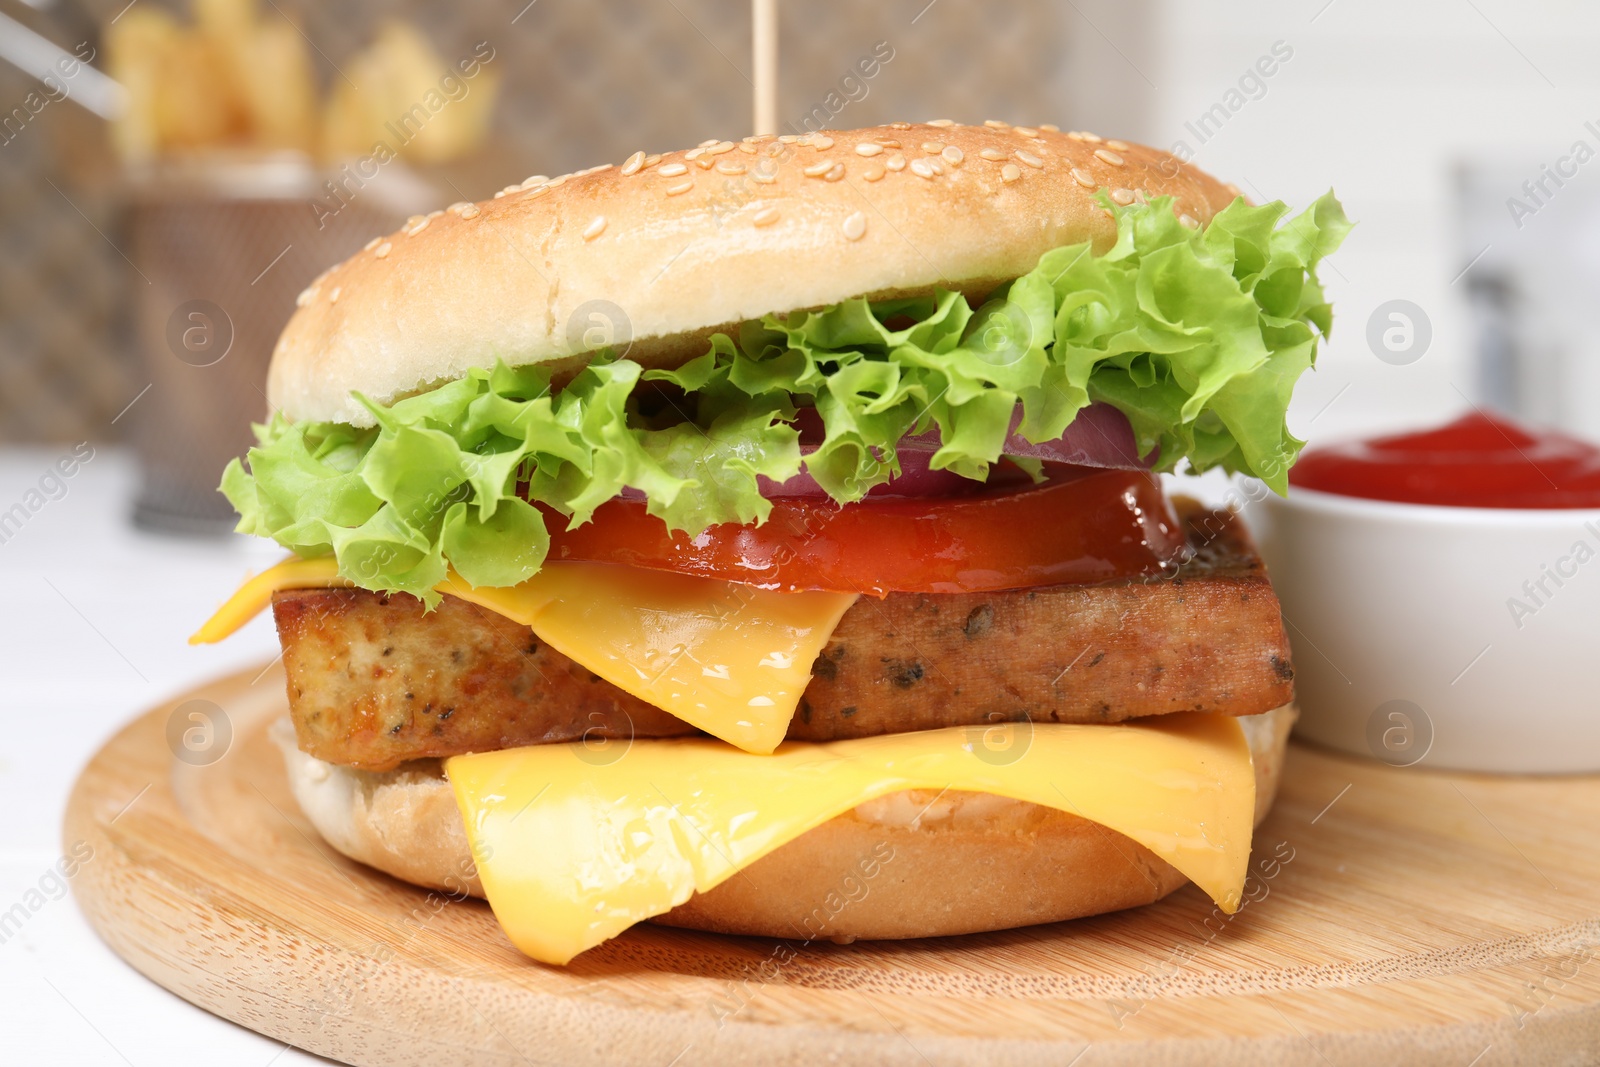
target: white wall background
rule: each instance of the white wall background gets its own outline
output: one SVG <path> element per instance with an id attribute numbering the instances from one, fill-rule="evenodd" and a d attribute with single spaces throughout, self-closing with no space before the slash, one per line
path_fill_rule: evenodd
<path id="1" fill-rule="evenodd" d="M 1446 418 L 1477 402 L 1504 402 L 1482 394 L 1474 365 L 1474 328 L 1462 270 L 1485 243 L 1494 246 L 1474 270 L 1562 237 L 1563 221 L 1543 211 L 1518 231 L 1504 209 L 1491 216 L 1482 237 L 1463 234 L 1455 174 L 1460 163 L 1477 159 L 1513 176 L 1533 177 L 1581 137 L 1600 150 L 1600 138 L 1584 129 L 1585 120 L 1600 120 L 1600 5 L 1575 2 L 1517 3 L 1507 0 L 1317 0 L 1211 3 L 1153 0 L 1133 19 L 1113 4 L 1080 8 L 1082 38 L 1075 47 L 1102 50 L 1095 67 L 1101 93 L 1146 95 L 1141 140 L 1165 147 L 1184 139 L 1199 165 L 1257 196 L 1303 205 L 1332 185 L 1359 225 L 1325 274 L 1338 311 L 1333 341 L 1297 393 L 1290 423 L 1300 435 L 1322 440 Z M 1396 297 L 1416 302 L 1432 320 L 1433 340 L 1427 353 L 1411 365 L 1392 366 L 1377 359 L 1366 343 L 1366 321 L 1377 306 Z M 1277 40 L 1293 49 L 1257 99 L 1247 101 L 1203 146 L 1184 126 L 1222 98 Z M 1559 416 L 1571 426 L 1600 437 L 1600 390 L 1594 386 L 1595 351 L 1576 341 Z M 1586 166 L 1556 199 L 1576 202 L 1600 190 L 1600 159 Z M 1586 280 L 1581 281 L 1577 299 L 1600 308 Z M 1600 231 L 1585 240 L 1600 247 Z"/>

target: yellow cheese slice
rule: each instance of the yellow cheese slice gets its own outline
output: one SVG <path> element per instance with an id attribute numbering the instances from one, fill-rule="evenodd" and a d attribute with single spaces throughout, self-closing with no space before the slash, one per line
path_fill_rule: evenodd
<path id="1" fill-rule="evenodd" d="M 583 744 L 533 746 L 448 758 L 445 763 L 486 894 L 502 927 L 519 950 L 538 960 L 558 964 L 715 886 L 786 842 L 872 798 L 913 789 L 973 791 L 1023 800 L 1078 815 L 1138 841 L 1191 879 L 1230 914 L 1240 905 L 1252 833 L 1255 781 L 1249 748 L 1235 719 L 1220 715 L 1182 713 L 1112 725 L 1028 724 L 932 730 L 827 743 L 786 742 L 771 756 L 755 756 L 705 738 L 637 740 L 623 754 L 600 761 Z"/>
<path id="2" fill-rule="evenodd" d="M 438 589 L 527 625 L 553 648 L 620 688 L 748 752 L 771 753 L 783 739 L 816 658 L 856 595 L 827 592 L 775 592 L 743 584 L 625 566 L 577 563 L 547 563 L 536 576 L 515 587 L 474 589 L 454 576 Z"/>
<path id="3" fill-rule="evenodd" d="M 566 562 L 548 564 L 518 587 L 474 588 L 454 574 L 436 588 L 529 626 L 545 643 L 618 687 L 713 735 L 750 752 L 770 753 L 782 741 L 817 656 L 856 595 L 827 592 L 776 592 L 744 584 L 616 565 Z M 190 644 L 220 641 L 269 605 L 274 590 L 351 584 L 338 577 L 336 561 L 326 557 L 312 560 L 291 559 L 247 581 L 190 640 Z"/>
<path id="4" fill-rule="evenodd" d="M 261 573 L 246 580 L 235 592 L 188 640 L 189 645 L 218 643 L 230 636 L 270 605 L 272 594 L 283 589 L 349 586 L 353 584 L 339 577 L 335 560 L 332 556 L 309 559 L 291 557 Z"/>

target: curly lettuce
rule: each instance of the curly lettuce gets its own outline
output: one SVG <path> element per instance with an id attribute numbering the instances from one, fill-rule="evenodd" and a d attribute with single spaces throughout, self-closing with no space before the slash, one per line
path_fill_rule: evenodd
<path id="1" fill-rule="evenodd" d="M 1117 242 L 1101 255 L 1085 243 L 1055 249 L 976 308 L 956 291 L 888 301 L 861 300 L 744 323 L 736 336 L 716 335 L 706 353 L 674 370 L 649 370 L 605 351 L 559 390 L 541 367 L 495 366 L 385 406 L 357 396 L 377 421 L 373 428 L 276 418 L 255 428 L 259 443 L 224 472 L 221 489 L 241 515 L 238 530 L 268 537 L 304 557 L 334 554 L 342 576 L 367 589 L 414 594 L 432 606 L 449 567 L 474 586 L 511 586 L 538 572 L 550 541 L 540 503 L 579 525 L 626 488 L 643 495 L 649 513 L 692 535 L 717 522 L 761 523 L 771 511 L 758 477 L 782 481 L 805 468 L 840 504 L 899 474 L 896 446 L 903 436 L 937 428 L 941 444 L 931 465 L 981 480 L 1000 456 L 1020 404 L 1020 434 L 1034 443 L 1058 438 L 1089 402 L 1107 402 L 1127 415 L 1142 454 L 1157 453 L 1159 470 L 1221 468 L 1257 476 L 1280 493 L 1301 446 L 1285 425 L 1291 390 L 1331 328 L 1331 310 L 1316 275 L 1318 262 L 1337 248 L 1351 226 L 1331 191 L 1285 224 L 1286 205 L 1232 203 L 1198 231 L 1180 224 L 1167 197 L 1123 207 L 1101 200 L 1117 219 Z M 819 448 L 802 458 L 794 419 L 806 407 L 815 407 L 825 429 Z"/>

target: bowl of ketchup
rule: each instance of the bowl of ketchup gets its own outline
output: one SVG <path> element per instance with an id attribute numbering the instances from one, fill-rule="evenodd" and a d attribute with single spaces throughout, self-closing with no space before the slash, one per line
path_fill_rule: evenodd
<path id="1" fill-rule="evenodd" d="M 1251 506 L 1250 519 L 1281 601 L 1294 652 L 1300 737 L 1396 765 L 1502 772 L 1559 773 L 1600 771 L 1600 446 L 1576 437 L 1530 427 L 1496 415 L 1476 411 L 1442 427 L 1307 449 L 1291 472 L 1288 498 L 1269 497 Z"/>

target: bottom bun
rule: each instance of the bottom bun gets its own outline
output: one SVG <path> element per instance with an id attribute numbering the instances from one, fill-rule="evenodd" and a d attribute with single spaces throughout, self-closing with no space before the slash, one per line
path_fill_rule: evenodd
<path id="1" fill-rule="evenodd" d="M 1055 809 L 987 794 L 913 791 L 876 798 L 816 828 L 755 862 L 736 876 L 651 921 L 693 929 L 804 940 L 890 939 L 984 932 L 1087 916 L 1155 902 L 1185 883 L 1185 876 L 1140 844 L 1097 823 Z M 299 751 L 287 719 L 273 726 L 273 738 L 284 751 L 290 784 L 301 809 L 327 842 L 347 856 L 417 885 L 459 894 L 483 895 L 453 795 L 437 761 L 422 761 L 379 774 L 329 764 Z M 1255 821 L 1259 826 L 1276 795 L 1289 733 L 1297 714 L 1293 705 L 1239 719 L 1252 753 L 1257 785 Z"/>

